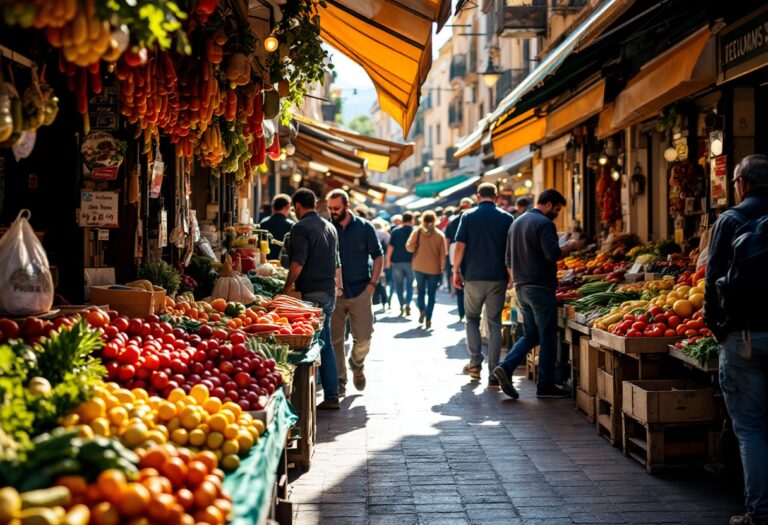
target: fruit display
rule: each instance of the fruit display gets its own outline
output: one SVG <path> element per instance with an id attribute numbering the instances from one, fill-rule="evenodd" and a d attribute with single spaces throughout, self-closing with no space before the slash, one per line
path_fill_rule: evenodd
<path id="1" fill-rule="evenodd" d="M 708 336 L 694 336 L 675 343 L 675 347 L 683 351 L 686 355 L 703 363 L 712 358 L 717 357 L 720 347 L 714 337 Z"/>

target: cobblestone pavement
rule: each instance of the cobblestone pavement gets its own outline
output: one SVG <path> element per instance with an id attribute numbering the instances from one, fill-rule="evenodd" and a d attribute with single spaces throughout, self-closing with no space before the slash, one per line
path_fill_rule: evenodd
<path id="1" fill-rule="evenodd" d="M 460 371 L 466 360 L 464 326 L 458 322 L 448 294 L 442 293 L 436 310 L 432 335 L 418 328 L 414 318 L 402 319 L 394 313 L 377 314 L 373 346 L 365 367 L 369 384 L 363 393 L 356 392 L 350 381 L 340 412 L 320 412 L 318 418 L 318 443 L 310 471 L 292 477 L 291 489 L 295 520 L 297 524 L 369 525 L 538 524 L 555 525 L 585 523 L 679 524 L 696 525 L 727 523 L 727 517 L 741 510 L 740 495 L 720 481 L 700 472 L 674 476 L 653 476 L 596 434 L 594 427 L 574 411 L 572 400 L 536 400 L 534 384 L 518 374 L 514 381 L 522 393 L 519 401 L 508 400 L 500 391 L 487 389 L 487 369 L 480 383 L 472 383 Z"/>

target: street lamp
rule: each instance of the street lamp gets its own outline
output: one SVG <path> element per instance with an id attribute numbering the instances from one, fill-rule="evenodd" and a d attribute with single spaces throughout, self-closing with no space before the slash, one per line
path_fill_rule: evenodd
<path id="1" fill-rule="evenodd" d="M 492 59 L 489 55 L 487 64 L 485 72 L 479 73 L 483 78 L 483 80 L 486 86 L 490 88 L 494 87 L 500 77 L 500 72 L 493 63 Z"/>

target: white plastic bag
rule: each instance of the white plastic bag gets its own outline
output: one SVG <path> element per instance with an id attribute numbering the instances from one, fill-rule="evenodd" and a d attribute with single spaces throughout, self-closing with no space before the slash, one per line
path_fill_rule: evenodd
<path id="1" fill-rule="evenodd" d="M 54 287 L 46 253 L 28 221 L 31 214 L 29 210 L 22 209 L 7 232 L 0 240 L 0 314 L 19 316 L 40 314 L 49 311 L 53 303 Z"/>

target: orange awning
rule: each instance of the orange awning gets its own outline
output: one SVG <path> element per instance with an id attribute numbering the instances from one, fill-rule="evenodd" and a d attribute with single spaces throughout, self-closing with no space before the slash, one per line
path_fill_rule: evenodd
<path id="1" fill-rule="evenodd" d="M 651 117 L 669 104 L 694 93 L 715 82 L 716 75 L 715 68 L 714 46 L 711 29 L 704 27 L 666 52 L 645 64 L 639 73 L 629 81 L 627 85 L 615 100 L 613 117 L 611 124 L 614 129 L 621 129 Z"/>
<path id="2" fill-rule="evenodd" d="M 326 0 L 324 8 L 318 4 L 322 38 L 360 65 L 369 75 L 377 90 L 381 109 L 395 119 L 403 128 L 403 137 L 407 136 L 418 107 L 421 86 L 425 80 L 431 66 L 432 41 L 432 23 L 436 21 L 440 28 L 450 14 L 450 0 Z"/>
<path id="3" fill-rule="evenodd" d="M 608 104 L 601 112 L 598 119 L 598 125 L 596 131 L 596 137 L 601 140 L 602 140 L 616 133 L 618 130 L 612 127 L 612 123 L 614 111 L 614 104 Z"/>
<path id="4" fill-rule="evenodd" d="M 547 118 L 536 116 L 535 110 L 530 110 L 492 130 L 492 140 L 495 158 L 499 158 L 522 147 L 532 144 L 546 136 L 547 122 Z"/>
<path id="5" fill-rule="evenodd" d="M 600 112 L 603 107 L 605 84 L 605 79 L 600 81 L 574 97 L 563 105 L 550 112 L 547 118 L 547 129 L 546 136 L 550 138 L 556 137 L 569 131 L 579 124 Z"/>

